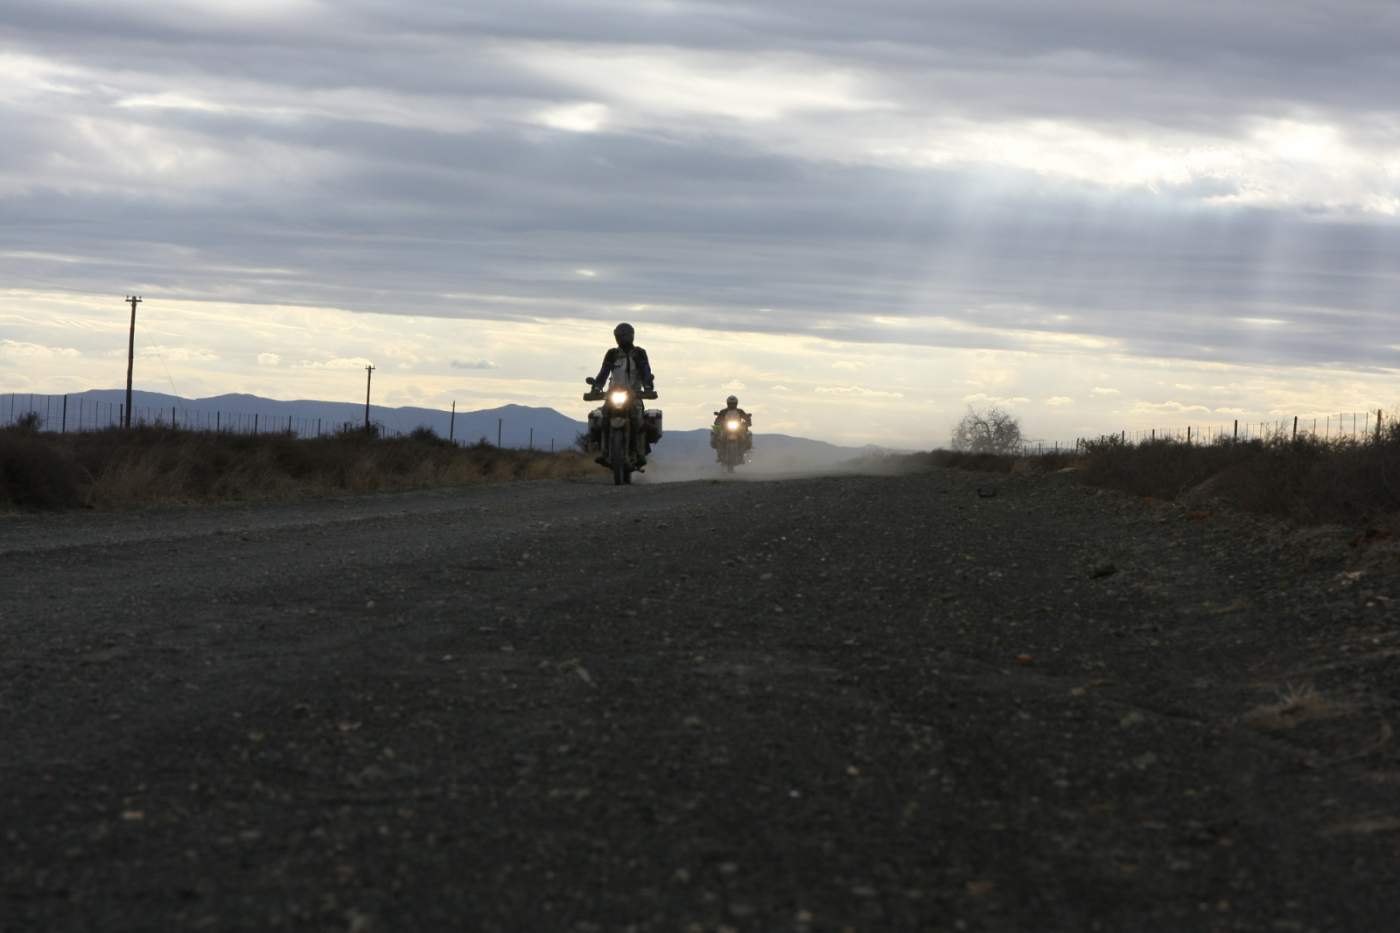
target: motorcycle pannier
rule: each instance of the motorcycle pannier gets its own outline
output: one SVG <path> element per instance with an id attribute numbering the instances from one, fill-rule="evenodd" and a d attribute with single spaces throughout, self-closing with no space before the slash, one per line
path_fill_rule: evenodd
<path id="1" fill-rule="evenodd" d="M 656 409 L 646 409 L 644 413 L 644 425 L 648 442 L 655 444 L 661 439 L 663 432 L 663 411 Z"/>
<path id="2" fill-rule="evenodd" d="M 588 413 L 588 428 L 590 448 L 595 450 L 600 448 L 601 443 L 603 416 L 603 412 L 602 408 L 596 408 Z"/>

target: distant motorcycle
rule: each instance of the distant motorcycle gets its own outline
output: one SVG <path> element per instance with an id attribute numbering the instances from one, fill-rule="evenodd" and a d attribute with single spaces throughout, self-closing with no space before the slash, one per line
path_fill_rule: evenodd
<path id="1" fill-rule="evenodd" d="M 750 431 L 747 421 L 735 415 L 729 415 L 719 427 L 719 435 L 716 441 L 717 458 L 726 473 L 733 473 L 737 466 L 747 463 L 746 452 L 751 446 Z"/>
<path id="2" fill-rule="evenodd" d="M 603 401 L 603 405 L 589 413 L 589 449 L 599 454 L 598 461 L 611 470 L 615 486 L 631 484 L 632 474 L 639 469 L 639 455 L 662 437 L 662 411 L 640 409 L 638 401 L 656 399 L 659 395 L 653 390 L 618 388 L 603 392 L 591 376 L 585 380 L 592 388 L 582 397 L 586 401 Z"/>

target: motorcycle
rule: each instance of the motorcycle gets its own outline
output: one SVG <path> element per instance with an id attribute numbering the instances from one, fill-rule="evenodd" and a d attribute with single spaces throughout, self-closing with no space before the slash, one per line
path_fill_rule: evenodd
<path id="1" fill-rule="evenodd" d="M 603 391 L 593 377 L 586 377 L 585 381 L 592 388 L 582 397 L 586 401 L 603 401 L 603 406 L 589 413 L 589 448 L 599 453 L 598 461 L 611 470 L 615 485 L 631 485 L 633 473 L 639 470 L 640 445 L 645 444 L 648 448 L 662 436 L 662 412 L 658 410 L 643 410 L 638 418 L 639 401 L 659 398 L 654 390 L 619 388 Z"/>
<path id="2" fill-rule="evenodd" d="M 731 414 L 719 428 L 715 444 L 718 460 L 726 473 L 733 473 L 737 466 L 745 464 L 747 460 L 746 452 L 751 446 L 749 427 L 745 419 Z"/>

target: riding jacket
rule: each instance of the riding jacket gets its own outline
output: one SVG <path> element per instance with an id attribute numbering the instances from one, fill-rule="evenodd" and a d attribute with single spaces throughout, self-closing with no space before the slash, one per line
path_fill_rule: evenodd
<path id="1" fill-rule="evenodd" d="M 608 381 L 613 388 L 648 389 L 654 387 L 654 379 L 646 352 L 643 348 L 634 346 L 629 349 L 614 347 L 607 351 L 595 382 L 595 388 L 601 390 Z"/>

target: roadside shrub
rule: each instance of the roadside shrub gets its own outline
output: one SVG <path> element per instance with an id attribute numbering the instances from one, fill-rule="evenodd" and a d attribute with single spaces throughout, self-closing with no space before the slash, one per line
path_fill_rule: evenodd
<path id="1" fill-rule="evenodd" d="M 454 442 L 441 437 L 431 426 L 423 425 L 415 428 L 410 432 L 409 438 L 414 441 L 435 446 L 452 448 L 457 446 Z"/>
<path id="2" fill-rule="evenodd" d="M 353 440 L 357 439 L 368 441 L 379 439 L 383 433 L 380 425 L 371 422 L 368 426 L 352 422 L 346 422 L 337 428 L 332 436 L 344 440 Z"/>
<path id="3" fill-rule="evenodd" d="M 0 429 L 0 505 L 46 509 L 72 507 L 82 504 L 83 472 L 68 450 L 51 443 L 50 439 L 24 428 Z"/>
<path id="4" fill-rule="evenodd" d="M 327 437 L 300 439 L 284 433 L 252 435 L 178 431 L 158 426 L 142 426 L 129 431 L 115 429 L 77 434 L 40 434 L 10 428 L 0 431 L 0 507 L 57 508 L 90 505 L 100 508 L 121 508 L 151 504 L 282 499 L 341 493 L 404 489 L 533 478 L 568 478 L 595 472 L 597 467 L 579 454 L 499 449 L 488 443 L 464 449 L 431 433 L 384 439 L 370 438 L 361 428 Z"/>
<path id="5" fill-rule="evenodd" d="M 1167 500 L 1189 499 L 1194 505 L 1216 500 L 1249 511 L 1307 522 L 1367 523 L 1400 513 L 1400 426 L 1392 425 L 1377 438 L 1320 440 L 1312 436 L 1238 442 L 1227 439 L 1210 445 L 1188 445 L 1169 440 L 1132 445 L 1089 444 L 1082 462 L 1083 478 L 1088 483 Z"/>

